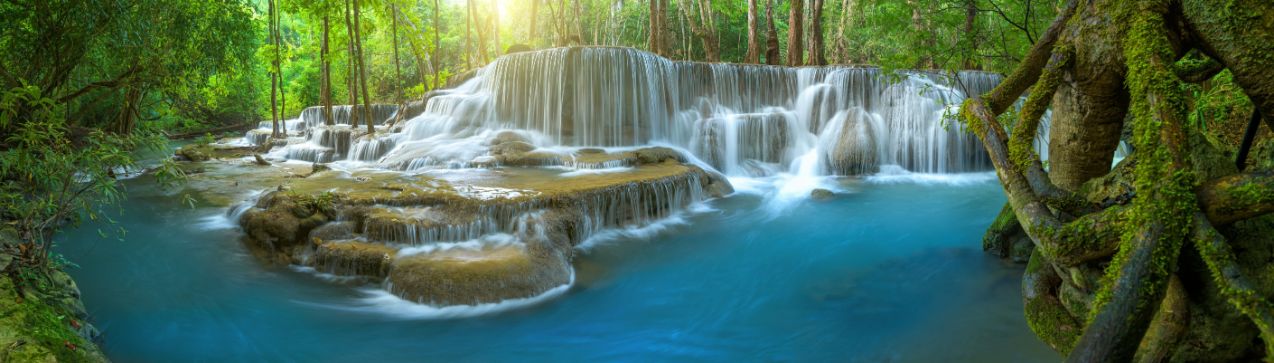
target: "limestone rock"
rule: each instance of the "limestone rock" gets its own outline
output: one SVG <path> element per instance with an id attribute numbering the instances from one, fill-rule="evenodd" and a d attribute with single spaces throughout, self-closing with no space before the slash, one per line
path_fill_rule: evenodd
<path id="1" fill-rule="evenodd" d="M 879 169 L 879 164 L 876 141 L 872 135 L 871 123 L 866 121 L 867 115 L 858 107 L 847 112 L 828 125 L 829 130 L 825 131 L 820 142 L 824 144 L 826 166 L 834 173 L 838 175 L 858 175 L 876 173 Z"/>
<path id="2" fill-rule="evenodd" d="M 830 200 L 834 198 L 834 193 L 828 189 L 818 188 L 811 191 L 811 198 L 817 201 L 825 201 Z"/>
<path id="3" fill-rule="evenodd" d="M 401 257 L 395 260 L 388 280 L 393 293 L 407 300 L 436 306 L 459 305 L 473 305 L 498 302 L 503 300 L 535 297 L 555 287 L 570 283 L 570 266 L 560 259 L 532 254 L 522 245 L 512 245 L 474 250 L 458 248 L 424 254 Z"/>

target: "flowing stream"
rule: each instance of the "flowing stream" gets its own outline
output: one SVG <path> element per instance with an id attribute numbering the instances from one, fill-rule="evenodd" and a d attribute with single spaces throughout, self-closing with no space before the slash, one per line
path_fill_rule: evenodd
<path id="1" fill-rule="evenodd" d="M 246 204 L 186 207 L 175 192 L 157 189 L 148 175 L 125 181 L 130 197 L 112 218 L 118 223 L 90 222 L 61 235 L 58 250 L 80 266 L 71 270 L 96 325 L 104 332 L 106 354 L 119 362 L 248 361 L 766 361 L 1015 362 L 1056 361 L 1057 355 L 1034 337 L 1025 324 L 1019 286 L 1022 268 L 983 254 L 980 236 L 1004 203 L 1004 196 L 976 139 L 948 117 L 967 94 L 980 93 L 998 83 L 998 76 L 983 73 L 941 74 L 845 67 L 795 68 L 674 62 L 636 50 L 616 48 L 564 48 L 504 56 L 456 89 L 431 97 L 422 113 L 392 125 L 394 106 L 373 109 L 378 131 L 374 138 L 349 125 L 352 108 L 337 108 L 334 126 L 325 126 L 322 111 L 313 107 L 285 124 L 291 134 L 267 155 L 276 165 L 327 162 L 335 169 L 442 175 L 499 175 L 504 159 L 494 158 L 492 139 L 511 129 L 532 151 L 559 156 L 514 173 L 524 178 L 621 173 L 643 168 L 623 159 L 587 162 L 575 158 L 582 146 L 615 151 L 653 144 L 679 149 L 691 163 L 725 175 L 736 191 L 723 198 L 701 201 L 698 178 L 689 187 L 655 186 L 670 195 L 694 195 L 688 208 L 673 202 L 652 221 L 630 218 L 649 207 L 617 212 L 600 205 L 595 225 L 574 250 L 569 283 L 534 297 L 481 305 L 428 306 L 399 299 L 377 283 L 326 274 L 303 266 L 269 267 L 250 255 L 236 218 L 260 192 L 234 182 Z M 397 254 L 430 253 L 454 234 L 479 238 L 446 246 L 521 244 L 512 235 L 479 225 L 406 244 Z M 267 143 L 268 124 L 233 143 L 242 145 Z M 816 187 L 836 192 L 830 201 L 809 198 Z M 209 174 L 232 169 L 209 167 Z"/>
<path id="2" fill-rule="evenodd" d="M 98 228 L 110 233 L 114 226 L 89 224 L 63 235 L 61 251 L 81 266 L 71 271 L 83 292 L 83 299 L 105 335 L 105 352 L 118 362 L 245 361 L 579 361 L 602 360 L 669 361 L 702 360 L 733 361 L 776 360 L 784 361 L 1007 362 L 1055 361 L 1058 357 L 1029 331 L 1023 317 L 1019 284 L 1022 270 L 980 252 L 980 236 L 1005 200 L 993 176 L 986 174 L 876 178 L 840 182 L 845 193 L 828 202 L 802 201 L 775 219 L 758 212 L 765 207 L 762 195 L 745 193 L 712 202 L 655 228 L 612 233 L 610 239 L 594 241 L 575 259 L 576 282 L 566 293 L 519 309 L 471 317 L 448 318 L 433 310 L 385 299 L 366 286 L 338 286 L 295 269 L 262 267 L 237 240 L 240 233 L 219 208 L 187 208 L 176 197 L 159 195 L 144 179 L 129 182 L 132 195 L 117 222 L 128 231 L 125 241 L 98 237 Z"/>

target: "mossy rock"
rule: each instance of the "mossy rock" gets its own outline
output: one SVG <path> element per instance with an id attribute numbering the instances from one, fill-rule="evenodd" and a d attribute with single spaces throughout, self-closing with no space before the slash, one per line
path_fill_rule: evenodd
<path id="1" fill-rule="evenodd" d="M 311 196 L 290 194 L 286 192 L 273 192 L 261 198 L 256 207 L 244 213 L 240 223 L 246 233 L 249 244 L 260 252 L 265 252 L 269 259 L 292 264 L 294 255 L 293 249 L 303 245 L 312 230 L 330 221 L 333 214 L 330 206 L 316 205 Z"/>
<path id="2" fill-rule="evenodd" d="M 61 291 L 66 287 L 53 282 L 46 283 L 48 291 L 33 292 L 31 287 L 27 287 L 28 296 L 18 297 L 15 285 L 8 277 L 0 276 L 0 348 L 0 362 L 107 362 L 106 358 L 90 339 L 96 336 L 96 330 L 81 318 L 75 317 L 76 313 L 66 310 L 61 302 L 40 298 L 45 295 L 52 296 L 72 295 L 71 291 Z M 76 297 L 76 305 L 81 305 Z"/>
<path id="3" fill-rule="evenodd" d="M 378 278 L 383 278 L 388 275 L 393 257 L 396 255 L 397 250 L 386 245 L 353 241 L 333 241 L 331 242 L 320 242 L 316 248 L 310 263 L 318 271 L 346 276 L 362 276 Z"/>
<path id="4" fill-rule="evenodd" d="M 212 156 L 213 151 L 211 146 L 206 144 L 190 144 L 192 145 L 187 145 L 180 148 L 174 153 L 183 160 L 194 162 L 201 162 L 210 160 Z"/>
<path id="5" fill-rule="evenodd" d="M 673 160 L 680 163 L 684 163 L 688 160 L 681 152 L 667 147 L 652 147 L 635 150 L 638 165 L 655 164 L 662 163 L 669 160 Z"/>
<path id="6" fill-rule="evenodd" d="M 811 191 L 810 197 L 814 200 L 819 201 L 825 201 L 833 199 L 835 195 L 833 192 L 827 189 L 818 188 Z"/>
<path id="7" fill-rule="evenodd" d="M 522 244 L 495 247 L 486 247 L 480 250 L 457 248 L 425 254 L 402 257 L 395 260 L 388 280 L 391 292 L 407 300 L 435 306 L 466 305 L 476 305 L 537 296 L 553 288 L 570 283 L 570 266 L 563 259 L 533 254 Z"/>

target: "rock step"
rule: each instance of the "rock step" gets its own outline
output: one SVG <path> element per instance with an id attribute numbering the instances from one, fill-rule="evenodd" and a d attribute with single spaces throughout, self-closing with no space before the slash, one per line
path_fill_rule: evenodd
<path id="1" fill-rule="evenodd" d="M 471 240 L 502 230 L 490 216 L 471 213 L 461 213 L 458 208 L 449 208 L 445 206 L 432 206 L 430 207 L 376 207 L 369 210 L 360 220 L 358 228 L 367 239 L 375 241 L 384 241 L 408 245 L 420 245 L 441 242 L 457 242 Z"/>

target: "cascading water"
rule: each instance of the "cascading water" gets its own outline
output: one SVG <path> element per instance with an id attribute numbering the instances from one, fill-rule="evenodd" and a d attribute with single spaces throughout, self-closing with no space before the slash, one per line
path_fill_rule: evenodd
<path id="1" fill-rule="evenodd" d="M 480 166 L 490 137 L 500 130 L 513 129 L 533 134 L 534 146 L 629 147 L 658 143 L 684 148 L 712 167 L 732 176 L 760 176 L 778 171 L 798 171 L 805 156 L 818 157 L 818 163 L 804 172 L 820 175 L 872 174 L 882 165 L 897 165 L 909 171 L 931 173 L 982 171 L 992 168 L 977 139 L 954 119 L 954 108 L 969 94 L 983 94 L 1000 81 L 997 74 L 964 71 L 954 75 L 925 72 L 885 72 L 876 68 L 832 66 L 795 68 L 758 65 L 714 64 L 672 61 L 646 52 L 625 48 L 559 48 L 502 56 L 463 85 L 430 98 L 423 113 L 407 121 L 396 131 L 386 129 L 369 138 L 356 136 L 349 152 L 333 151 L 333 158 L 376 163 L 391 169 Z M 321 108 L 309 108 L 295 124 L 312 133 L 321 128 Z M 298 151 L 278 156 L 317 161 L 314 150 L 333 147 L 310 140 L 311 146 L 292 145 Z M 339 109 L 340 119 L 348 117 L 349 107 Z"/>

